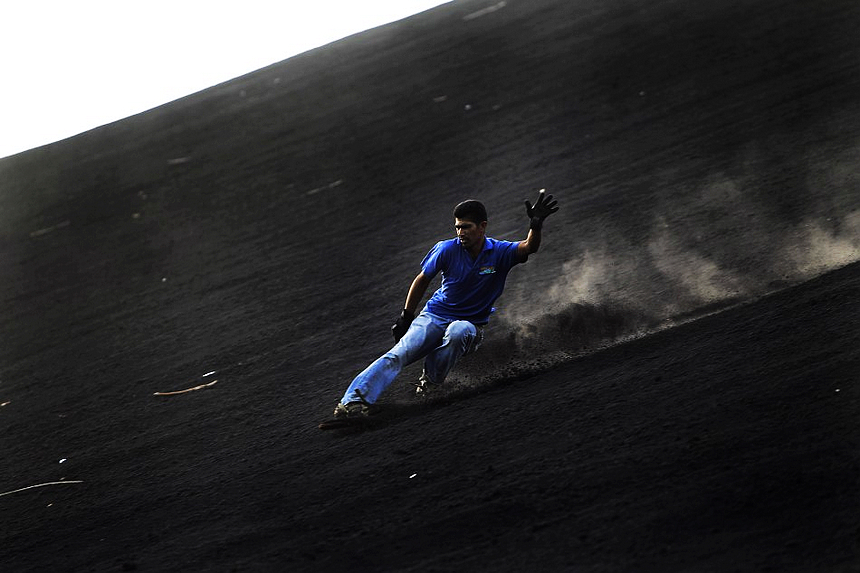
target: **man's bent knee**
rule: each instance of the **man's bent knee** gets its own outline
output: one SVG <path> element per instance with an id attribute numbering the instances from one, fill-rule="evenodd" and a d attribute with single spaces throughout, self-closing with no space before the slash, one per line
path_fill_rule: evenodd
<path id="1" fill-rule="evenodd" d="M 471 322 L 465 321 L 455 321 L 450 324 L 446 330 L 446 338 L 459 349 L 461 355 L 468 353 L 471 349 L 477 333 L 477 328 Z"/>
<path id="2" fill-rule="evenodd" d="M 446 330 L 446 335 L 453 340 L 465 341 L 474 337 L 476 333 L 477 329 L 471 322 L 459 320 L 451 323 Z"/>

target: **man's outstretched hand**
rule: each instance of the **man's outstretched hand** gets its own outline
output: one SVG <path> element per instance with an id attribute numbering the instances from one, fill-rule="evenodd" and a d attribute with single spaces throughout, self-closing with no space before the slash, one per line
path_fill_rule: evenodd
<path id="1" fill-rule="evenodd" d="M 524 201 L 527 210 L 527 214 L 531 221 L 531 228 L 535 228 L 540 229 L 545 219 L 550 215 L 558 211 L 557 201 L 553 200 L 553 196 L 546 194 L 544 189 L 541 189 L 537 200 L 533 206 L 528 200 Z"/>
<path id="2" fill-rule="evenodd" d="M 403 309 L 400 316 L 391 329 L 396 343 L 405 335 L 415 317 L 413 313 L 406 309 Z"/>

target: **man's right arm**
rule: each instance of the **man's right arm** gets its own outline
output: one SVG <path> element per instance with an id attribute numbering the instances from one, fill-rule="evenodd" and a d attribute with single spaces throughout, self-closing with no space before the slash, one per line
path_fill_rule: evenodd
<path id="1" fill-rule="evenodd" d="M 395 341 L 399 341 L 409 328 L 415 317 L 415 313 L 432 279 L 432 277 L 421 272 L 416 277 L 411 284 L 404 307 L 399 318 L 392 327 L 392 331 Z"/>
<path id="2" fill-rule="evenodd" d="M 409 289 L 404 308 L 414 315 L 427 290 L 432 278 L 420 272 L 413 281 Z"/>

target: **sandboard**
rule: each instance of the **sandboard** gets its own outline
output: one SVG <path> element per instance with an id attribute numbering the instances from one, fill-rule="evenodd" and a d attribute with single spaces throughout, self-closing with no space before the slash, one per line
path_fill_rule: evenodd
<path id="1" fill-rule="evenodd" d="M 372 420 L 367 417 L 361 416 L 363 417 L 341 418 L 334 418 L 321 422 L 318 427 L 322 430 L 330 430 L 354 428 L 356 429 L 367 428 L 371 427 L 373 424 Z"/>

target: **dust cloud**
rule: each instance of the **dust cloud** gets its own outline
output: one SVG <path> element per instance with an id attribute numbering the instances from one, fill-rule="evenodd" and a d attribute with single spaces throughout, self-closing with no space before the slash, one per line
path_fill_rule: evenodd
<path id="1" fill-rule="evenodd" d="M 779 186 L 780 166 L 764 169 L 754 157 L 745 162 L 747 171 L 731 176 L 719 172 L 697 181 L 660 174 L 666 190 L 649 213 L 643 213 L 645 232 L 639 238 L 610 225 L 573 245 L 573 256 L 561 264 L 561 271 L 537 301 L 524 288 L 506 296 L 504 316 L 495 319 L 477 359 L 466 357 L 452 376 L 462 389 L 527 377 L 582 355 L 741 304 L 860 260 L 860 213 L 857 209 L 859 179 L 856 167 L 860 144 L 838 151 L 809 153 L 799 167 L 793 164 L 785 189 Z"/>

